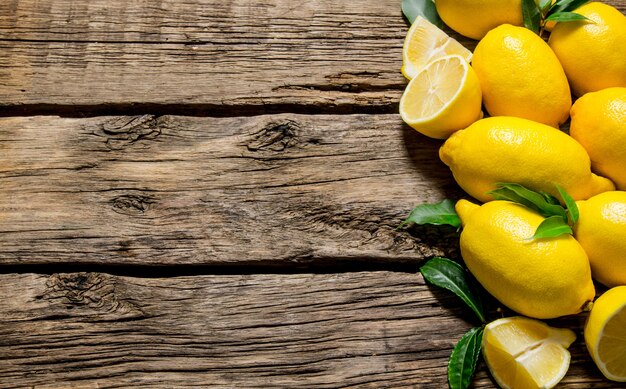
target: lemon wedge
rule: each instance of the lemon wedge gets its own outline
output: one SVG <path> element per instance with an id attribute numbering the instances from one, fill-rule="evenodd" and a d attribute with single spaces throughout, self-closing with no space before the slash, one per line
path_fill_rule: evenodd
<path id="1" fill-rule="evenodd" d="M 403 120 L 410 126 L 426 136 L 439 139 L 444 139 L 450 136 L 453 132 L 467 127 L 482 116 L 481 108 L 482 96 L 479 81 L 474 71 L 463 57 L 456 55 L 440 57 L 431 62 L 419 72 L 415 76 L 408 84 L 400 101 L 400 113 Z"/>
<path id="2" fill-rule="evenodd" d="M 469 62 L 472 56 L 472 52 L 467 49 L 457 41 L 449 36 L 443 31 L 419 15 L 409 29 L 404 42 L 403 49 L 403 64 L 401 69 L 402 73 L 407 79 L 411 79 L 425 66 L 433 60 L 448 55 L 459 55 Z"/>
<path id="3" fill-rule="evenodd" d="M 603 294 L 594 302 L 591 312 L 584 329 L 584 336 L 587 347 L 594 361 L 602 373 L 610 380 L 621 382 L 626 382 L 626 286 L 619 286 L 609 290 Z"/>
<path id="4" fill-rule="evenodd" d="M 573 331 L 566 329 L 560 329 L 551 327 L 542 322 L 524 317 L 511 317 L 497 320 L 488 324 L 485 328 L 483 339 L 483 355 L 488 367 L 497 383 L 504 389 L 513 388 L 553 388 L 565 375 L 570 365 L 570 354 L 567 348 L 574 341 L 576 337 Z"/>

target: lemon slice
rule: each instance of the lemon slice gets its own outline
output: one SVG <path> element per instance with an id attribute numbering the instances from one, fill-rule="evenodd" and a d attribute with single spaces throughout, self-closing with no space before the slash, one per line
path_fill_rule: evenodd
<path id="1" fill-rule="evenodd" d="M 463 57 L 456 55 L 451 55 L 439 58 L 431 62 L 418 73 L 408 84 L 400 102 L 400 113 L 403 120 L 410 126 L 425 135 L 433 138 L 444 139 L 457 130 L 465 128 L 481 117 L 482 96 L 479 81 L 474 71 Z"/>
<path id="2" fill-rule="evenodd" d="M 600 296 L 594 303 L 584 330 L 585 341 L 591 356 L 602 373 L 610 380 L 621 382 L 626 382 L 626 286 L 619 286 L 609 290 Z"/>
<path id="3" fill-rule="evenodd" d="M 565 375 L 570 365 L 570 354 L 567 348 L 574 341 L 576 337 L 573 331 L 566 329 L 559 329 L 551 327 L 542 322 L 524 317 L 511 317 L 497 320 L 486 326 L 483 337 L 483 355 L 488 367 L 497 383 L 504 389 L 513 388 L 553 388 Z"/>
<path id="4" fill-rule="evenodd" d="M 433 60 L 443 56 L 456 54 L 462 56 L 465 60 L 469 62 L 472 56 L 471 52 L 454 39 L 450 37 L 443 31 L 419 15 L 414 22 L 408 32 L 403 45 L 403 64 L 401 70 L 403 74 L 406 78 L 411 79 L 425 66 Z"/>

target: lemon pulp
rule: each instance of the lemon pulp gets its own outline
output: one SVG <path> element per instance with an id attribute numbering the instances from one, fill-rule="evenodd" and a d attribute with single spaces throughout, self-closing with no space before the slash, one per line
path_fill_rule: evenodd
<path id="1" fill-rule="evenodd" d="M 497 320 L 487 325 L 483 337 L 483 353 L 487 364 L 494 378 L 502 388 L 552 388 L 564 377 L 569 367 L 571 357 L 567 348 L 575 339 L 575 335 L 571 330 L 553 328 L 539 321 L 521 317 L 511 317 Z"/>

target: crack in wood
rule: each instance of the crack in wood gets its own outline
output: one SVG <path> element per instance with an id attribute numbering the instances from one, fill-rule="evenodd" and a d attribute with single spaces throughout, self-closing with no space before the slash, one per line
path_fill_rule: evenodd
<path id="1" fill-rule="evenodd" d="M 58 273 L 50 276 L 46 281 L 46 288 L 43 293 L 34 297 L 38 300 L 58 301 L 61 306 L 68 310 L 76 310 L 87 317 L 96 315 L 101 321 L 109 317 L 112 321 L 123 319 L 140 319 L 146 315 L 138 305 L 127 300 L 119 300 L 115 278 L 99 273 L 72 273 L 68 274 Z M 56 316 L 65 314 L 56 313 Z"/>
<path id="2" fill-rule="evenodd" d="M 300 125 L 296 121 L 290 120 L 285 120 L 278 123 L 271 123 L 252 134 L 252 139 L 246 144 L 247 150 L 254 152 L 261 151 L 268 151 L 281 152 L 291 147 L 296 146 L 299 142 Z"/>
<path id="3" fill-rule="evenodd" d="M 110 150 L 121 150 L 131 145 L 138 143 L 146 144 L 146 141 L 152 141 L 161 135 L 161 129 L 164 121 L 161 116 L 149 115 L 139 115 L 128 117 L 121 117 L 115 118 L 100 124 L 93 130 L 93 134 L 104 138 L 106 147 Z"/>
<path id="4" fill-rule="evenodd" d="M 152 196 L 149 196 L 133 194 L 126 194 L 115 197 L 111 201 L 111 203 L 114 211 L 121 214 L 132 216 L 137 216 L 144 215 L 157 200 Z"/>

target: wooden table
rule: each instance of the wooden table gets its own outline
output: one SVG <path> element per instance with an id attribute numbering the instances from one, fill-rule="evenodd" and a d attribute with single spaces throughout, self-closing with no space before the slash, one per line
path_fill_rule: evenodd
<path id="1" fill-rule="evenodd" d="M 427 139 L 404 125 L 396 111 L 405 82 L 400 72 L 402 42 L 407 29 L 398 0 L 228 0 L 2 0 L 0 8 L 0 194 L 0 388 L 209 387 L 230 388 L 309 387 L 446 387 L 446 362 L 454 344 L 474 323 L 470 312 L 448 293 L 426 285 L 417 270 L 424 259 L 439 255 L 458 258 L 456 231 L 422 227 L 399 231 L 395 229 L 415 204 L 463 196 L 437 155 L 440 142 Z M 574 328 L 579 336 L 572 348 L 573 362 L 562 388 L 620 387 L 604 380 L 586 355 L 581 332 L 585 316 L 553 321 Z M 495 387 L 482 362 L 475 381 L 475 388 Z M 626 13 L 626 0 L 608 1 Z M 471 49 L 476 43 L 462 40 Z"/>

